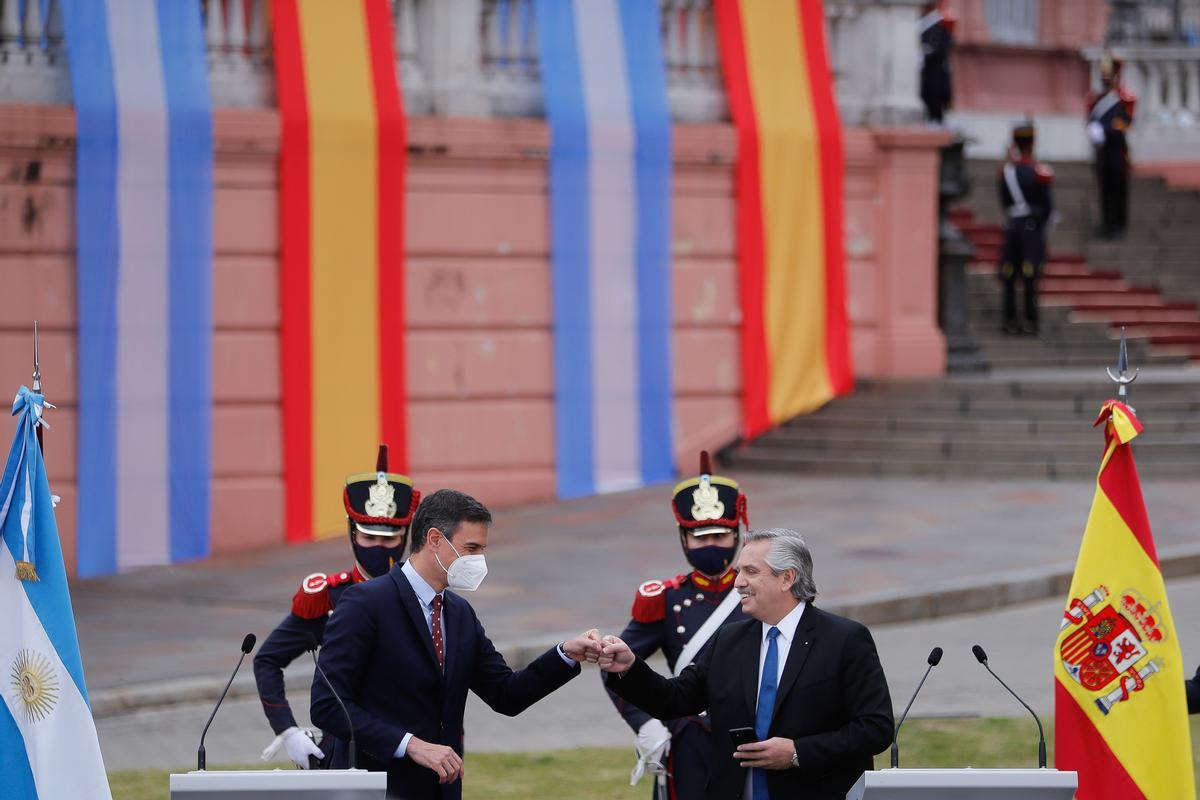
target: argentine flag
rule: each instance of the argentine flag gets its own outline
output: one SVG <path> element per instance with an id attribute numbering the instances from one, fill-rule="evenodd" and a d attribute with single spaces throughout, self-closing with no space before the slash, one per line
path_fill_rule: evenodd
<path id="1" fill-rule="evenodd" d="M 46 472 L 34 429 L 43 424 L 44 397 L 21 386 L 13 405 L 12 415 L 18 417 L 17 430 L 0 485 L 0 597 L 0 765 L 0 796 L 44 800 L 107 799 L 111 796 L 88 700 L 66 575 Z"/>

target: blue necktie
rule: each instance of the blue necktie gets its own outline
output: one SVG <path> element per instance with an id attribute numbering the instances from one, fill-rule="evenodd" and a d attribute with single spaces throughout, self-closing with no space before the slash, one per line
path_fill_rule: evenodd
<path id="1" fill-rule="evenodd" d="M 765 740 L 769 731 L 778 685 L 778 654 L 777 639 L 780 634 L 778 627 L 771 627 L 767 633 L 768 643 L 758 695 L 758 700 L 755 724 L 755 732 L 760 741 Z M 766 771 L 759 769 L 754 769 L 752 774 L 753 800 L 769 800 Z"/>

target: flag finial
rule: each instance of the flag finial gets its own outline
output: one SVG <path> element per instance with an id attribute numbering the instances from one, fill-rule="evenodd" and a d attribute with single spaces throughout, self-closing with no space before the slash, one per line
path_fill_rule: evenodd
<path id="1" fill-rule="evenodd" d="M 1105 368 L 1110 379 L 1119 386 L 1118 397 L 1124 404 L 1128 398 L 1127 386 L 1135 381 L 1141 369 L 1136 367 L 1131 374 L 1129 371 L 1126 338 L 1126 329 L 1122 326 L 1119 348 L 1119 352 L 1115 370 L 1111 367 Z"/>
<path id="2" fill-rule="evenodd" d="M 37 320 L 34 320 L 34 334 L 33 338 L 34 348 L 33 363 L 32 384 L 32 388 L 35 393 L 42 393 L 39 353 L 38 332 Z"/>

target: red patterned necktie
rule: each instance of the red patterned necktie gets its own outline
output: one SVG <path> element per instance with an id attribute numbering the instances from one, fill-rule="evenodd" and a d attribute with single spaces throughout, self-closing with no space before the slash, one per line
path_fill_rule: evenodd
<path id="1" fill-rule="evenodd" d="M 432 619 L 431 632 L 437 660 L 440 667 L 444 667 L 445 655 L 445 651 L 441 625 L 441 614 L 443 598 L 439 593 L 432 599 Z"/>

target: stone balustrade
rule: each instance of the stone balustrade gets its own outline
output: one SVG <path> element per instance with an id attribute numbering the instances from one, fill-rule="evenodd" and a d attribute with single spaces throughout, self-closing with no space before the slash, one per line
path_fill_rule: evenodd
<path id="1" fill-rule="evenodd" d="M 397 69 L 409 115 L 540 117 L 544 112 L 533 0 L 391 0 Z M 917 121 L 920 115 L 916 94 L 916 40 L 914 30 L 919 0 L 828 0 L 831 51 L 840 104 L 848 124 L 893 124 Z M 267 0 L 194 0 L 203 16 L 213 102 L 220 107 L 269 107 L 276 104 Z M 61 0 L 0 0 L 0 103 L 71 104 L 71 92 L 62 31 Z M 712 0 L 661 0 L 663 46 L 672 116 L 678 122 L 711 122 L 729 119 L 716 36 Z"/>
<path id="2" fill-rule="evenodd" d="M 16 0 L 0 0 L 0 102 L 15 103 L 69 103 L 71 95 L 66 65 L 61 6 L 61 0 L 51 0 L 44 6 L 38 2 L 21 3 Z"/>
<path id="3" fill-rule="evenodd" d="M 1115 48 L 1114 53 L 1126 60 L 1122 76 L 1125 85 L 1138 96 L 1138 101 L 1134 125 L 1130 135 L 1135 158 L 1141 161 L 1195 160 L 1200 157 L 1200 48 L 1177 45 L 1127 45 Z M 1099 61 L 1103 52 L 1098 49 L 1088 49 L 1083 53 L 1091 65 L 1094 87 L 1099 87 Z"/>

